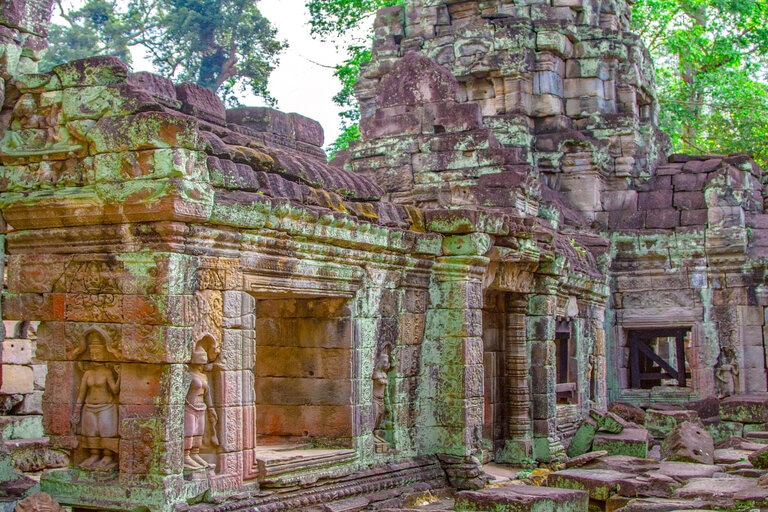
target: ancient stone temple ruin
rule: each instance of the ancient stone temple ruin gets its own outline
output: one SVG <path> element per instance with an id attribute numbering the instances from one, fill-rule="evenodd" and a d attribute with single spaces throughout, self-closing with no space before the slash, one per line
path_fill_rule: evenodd
<path id="1" fill-rule="evenodd" d="M 0 197 L 6 269 L 1 313 L 6 327 L 0 393 L 13 424 L 38 421 L 59 466 L 43 472 L 40 486 L 60 503 L 81 510 L 308 510 L 337 500 L 398 506 L 402 489 L 479 488 L 485 481 L 482 462 L 525 464 L 565 460 L 575 432 L 591 411 L 618 401 L 645 407 L 767 392 L 764 325 L 768 231 L 762 170 L 747 156 L 667 156 L 667 137 L 658 130 L 653 66 L 639 38 L 628 32 L 629 8 L 625 0 L 414 0 L 378 13 L 372 59 L 358 81 L 362 140 L 329 164 L 323 151 L 323 130 L 311 119 L 266 108 L 226 109 L 211 91 L 146 73 L 133 73 L 115 57 L 96 57 L 38 72 L 51 0 L 8 0 L 0 8 Z"/>

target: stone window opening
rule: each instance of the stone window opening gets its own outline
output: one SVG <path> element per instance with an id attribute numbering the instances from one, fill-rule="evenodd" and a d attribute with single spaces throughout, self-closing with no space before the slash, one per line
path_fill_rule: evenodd
<path id="1" fill-rule="evenodd" d="M 629 386 L 633 389 L 650 389 L 657 386 L 684 387 L 688 386 L 691 378 L 691 374 L 686 355 L 686 348 L 691 346 L 691 327 L 678 327 L 676 328 L 641 329 L 632 329 L 627 332 L 627 337 L 629 348 L 629 367 L 630 373 Z"/>
<path id="2" fill-rule="evenodd" d="M 578 368 L 575 339 L 571 334 L 571 321 L 567 319 L 560 319 L 556 320 L 555 349 L 556 387 L 557 405 L 570 405 L 578 403 Z"/>
<path id="3" fill-rule="evenodd" d="M 353 365 L 356 359 L 349 301 L 344 298 L 330 297 L 279 297 L 257 297 L 255 338 L 256 342 L 255 381 L 256 431 L 258 445 L 353 448 L 355 435 L 354 426 L 356 393 Z"/>

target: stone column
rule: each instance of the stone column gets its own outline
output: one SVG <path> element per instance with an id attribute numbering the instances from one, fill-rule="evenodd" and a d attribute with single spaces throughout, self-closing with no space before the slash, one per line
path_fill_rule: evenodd
<path id="1" fill-rule="evenodd" d="M 440 453 L 462 457 L 478 452 L 482 430 L 484 401 L 483 392 L 482 292 L 484 268 L 487 264 L 487 258 L 474 256 L 447 256 L 439 259 L 433 270 L 430 292 L 430 304 L 426 317 L 426 327 L 422 352 L 422 372 L 419 396 L 418 441 L 420 451 L 427 453 Z"/>
<path id="2" fill-rule="evenodd" d="M 506 398 L 506 438 L 504 448 L 496 453 L 495 460 L 500 463 L 520 463 L 532 456 L 532 449 L 530 391 L 530 360 L 526 337 L 526 325 L 525 320 L 526 302 L 524 297 L 516 294 L 508 294 L 505 301 L 506 322 L 504 336 L 505 371 Z"/>
<path id="3" fill-rule="evenodd" d="M 532 296 L 528 302 L 526 325 L 527 336 L 530 347 L 530 373 L 532 381 L 531 391 L 533 427 L 534 459 L 547 462 L 556 459 L 563 450 L 557 431 L 556 408 L 556 392 L 555 343 L 555 321 L 556 309 L 555 280 L 545 277 L 545 286 L 542 287 L 545 292 Z"/>

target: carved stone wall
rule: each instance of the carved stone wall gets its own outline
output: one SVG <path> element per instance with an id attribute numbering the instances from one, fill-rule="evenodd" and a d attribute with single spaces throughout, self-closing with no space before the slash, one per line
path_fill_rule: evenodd
<path id="1" fill-rule="evenodd" d="M 591 407 L 606 408 L 610 399 L 672 402 L 729 393 L 765 391 L 765 221 L 762 171 L 746 156 L 664 158 L 665 139 L 655 127 L 656 105 L 651 64 L 638 39 L 627 32 L 629 9 L 624 1 L 415 1 L 379 13 L 372 57 L 359 82 L 362 139 L 335 167 L 324 161 L 322 127 L 305 117 L 264 108 L 225 109 L 212 91 L 145 73 L 133 74 L 115 57 L 95 57 L 34 73 L 49 2 L 13 1 L 3 5 L 0 64 L 3 107 L 0 116 L 0 200 L 8 276 L 3 297 L 3 319 L 38 323 L 38 357 L 49 366 L 41 412 L 51 446 L 70 455 L 69 467 L 45 472 L 41 485 L 58 500 L 74 508 L 173 510 L 177 504 L 204 502 L 231 510 L 297 510 L 356 495 L 381 496 L 408 486 L 473 488 L 483 485 L 482 460 L 517 464 L 562 459 L 570 436 Z M 686 385 L 634 389 L 628 383 L 630 333 L 650 328 L 685 328 Z"/>

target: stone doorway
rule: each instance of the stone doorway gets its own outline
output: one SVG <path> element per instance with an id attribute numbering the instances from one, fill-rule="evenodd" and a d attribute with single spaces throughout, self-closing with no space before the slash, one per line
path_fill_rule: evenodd
<path id="1" fill-rule="evenodd" d="M 514 293 L 488 293 L 485 298 L 483 313 L 484 369 L 485 379 L 485 413 L 483 435 L 493 446 L 493 459 L 500 463 L 520 463 L 532 455 L 532 441 L 530 399 L 530 354 L 526 341 L 525 318 L 525 299 L 523 295 Z"/>

